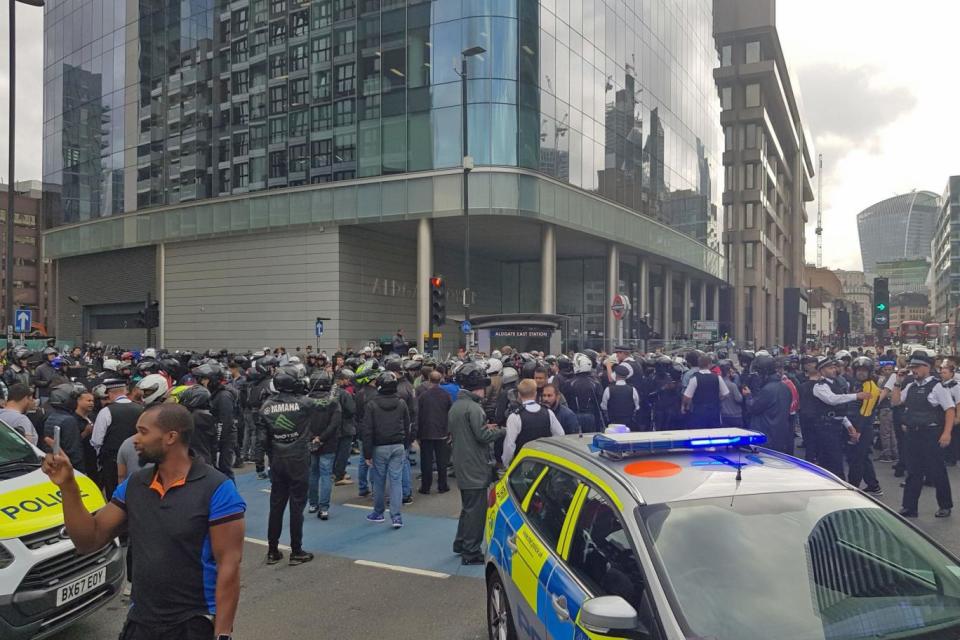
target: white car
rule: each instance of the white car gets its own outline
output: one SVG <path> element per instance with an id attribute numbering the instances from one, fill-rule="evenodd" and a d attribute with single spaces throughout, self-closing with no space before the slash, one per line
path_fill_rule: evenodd
<path id="1" fill-rule="evenodd" d="M 41 452 L 5 423 L 0 422 L 0 637 L 4 640 L 34 640 L 54 634 L 108 603 L 121 589 L 124 573 L 123 553 L 116 541 L 112 541 L 96 552 L 82 556 L 77 554 L 65 531 L 59 490 L 40 469 Z M 88 477 L 78 473 L 77 479 L 85 506 L 92 512 L 105 505 L 100 489 Z"/>

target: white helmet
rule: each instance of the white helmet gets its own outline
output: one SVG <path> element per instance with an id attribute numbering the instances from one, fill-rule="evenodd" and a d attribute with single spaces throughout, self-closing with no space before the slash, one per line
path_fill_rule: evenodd
<path id="1" fill-rule="evenodd" d="M 760 349 L 762 350 L 758 350 L 755 354 L 755 356 L 759 357 L 760 356 L 770 356 L 770 352 L 765 349 Z"/>
<path id="2" fill-rule="evenodd" d="M 122 364 L 119 360 L 113 359 L 105 359 L 103 362 L 103 370 L 108 371 L 117 372 L 121 368 Z"/>
<path id="3" fill-rule="evenodd" d="M 519 375 L 516 369 L 512 367 L 503 367 L 502 372 L 502 384 L 506 385 L 517 382 L 519 379 Z"/>
<path id="4" fill-rule="evenodd" d="M 142 358 L 146 358 L 157 359 L 157 352 L 155 348 L 146 348 L 142 354 Z"/>
<path id="5" fill-rule="evenodd" d="M 150 374 L 138 382 L 137 386 L 143 393 L 144 406 L 149 406 L 156 403 L 162 402 L 165 398 L 169 390 L 169 386 L 167 380 L 163 375 L 157 374 Z"/>
<path id="6" fill-rule="evenodd" d="M 300 358 L 297 356 L 292 356 L 288 358 L 288 364 L 294 365 L 299 364 L 300 364 Z"/>
<path id="7" fill-rule="evenodd" d="M 841 350 L 836 353 L 834 357 L 838 360 L 845 359 L 843 358 L 851 359 L 851 355 L 849 351 L 845 350 Z"/>
<path id="8" fill-rule="evenodd" d="M 487 361 L 487 375 L 496 375 L 500 374 L 503 370 L 503 365 L 501 360 L 495 358 Z"/>
<path id="9" fill-rule="evenodd" d="M 593 370 L 592 362 L 588 356 L 582 353 L 576 353 L 573 360 L 573 369 L 575 374 L 588 373 Z"/>
<path id="10" fill-rule="evenodd" d="M 491 354 L 491 359 L 495 359 L 499 360 L 503 357 L 502 356 L 501 352 L 498 350 L 494 350 Z"/>

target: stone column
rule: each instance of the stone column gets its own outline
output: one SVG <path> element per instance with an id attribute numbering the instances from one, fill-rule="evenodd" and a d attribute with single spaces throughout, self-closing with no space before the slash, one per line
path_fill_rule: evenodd
<path id="1" fill-rule="evenodd" d="M 707 304 L 707 281 L 701 280 L 699 284 L 699 303 L 698 320 L 702 321 L 707 320 L 707 314 L 706 310 Z"/>
<path id="2" fill-rule="evenodd" d="M 554 224 L 543 224 L 541 228 L 541 294 L 540 311 L 544 314 L 556 314 L 556 238 Z"/>
<path id="3" fill-rule="evenodd" d="M 606 322 L 605 325 L 605 344 L 608 345 L 608 350 L 611 351 L 619 339 L 619 331 L 620 321 L 616 320 L 610 308 L 614 295 L 618 294 L 619 282 L 619 250 L 616 244 L 612 243 L 608 246 L 608 257 L 607 296 L 604 302 Z"/>
<path id="4" fill-rule="evenodd" d="M 429 280 L 433 275 L 433 260 L 432 221 L 428 218 L 422 218 L 418 220 L 417 240 L 417 338 L 421 351 L 425 351 L 424 336 L 429 332 L 430 302 L 430 289 Z M 434 329 L 439 332 L 439 327 Z"/>
<path id="5" fill-rule="evenodd" d="M 670 268 L 665 266 L 663 272 L 664 276 L 663 325 L 663 336 L 665 340 L 671 340 L 674 332 L 672 316 L 673 286 L 673 274 Z"/>

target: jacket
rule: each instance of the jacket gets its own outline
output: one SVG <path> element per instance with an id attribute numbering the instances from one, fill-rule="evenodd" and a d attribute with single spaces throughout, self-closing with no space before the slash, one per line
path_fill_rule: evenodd
<path id="1" fill-rule="evenodd" d="M 19 383 L 30 386 L 30 375 L 29 371 L 20 368 L 19 365 L 13 364 L 3 372 L 2 377 L 3 382 L 9 387 Z"/>
<path id="2" fill-rule="evenodd" d="M 373 448 L 377 446 L 399 444 L 407 446 L 411 439 L 411 424 L 406 403 L 394 394 L 379 394 L 365 405 L 361 431 L 361 436 L 363 444 L 363 454 L 369 460 L 372 456 Z"/>
<path id="3" fill-rule="evenodd" d="M 489 445 L 505 436 L 505 428 L 489 429 L 485 427 L 486 417 L 481 404 L 481 398 L 466 390 L 461 390 L 448 413 L 448 423 L 453 442 L 452 460 L 459 488 L 463 490 L 487 489 L 493 477 L 493 461 Z"/>
<path id="4" fill-rule="evenodd" d="M 305 463 L 309 462 L 308 444 L 312 438 L 320 434 L 316 406 L 309 398 L 288 393 L 279 393 L 265 400 L 260 410 L 255 416 L 264 450 L 272 459 L 276 458 L 293 459 L 301 458 Z"/>
<path id="5" fill-rule="evenodd" d="M 566 405 L 558 403 L 556 407 L 552 408 L 565 433 L 565 434 L 578 433 L 581 429 L 577 415 Z"/>
<path id="6" fill-rule="evenodd" d="M 320 446 L 314 453 L 319 454 L 330 454 L 336 452 L 343 424 L 341 406 L 337 398 L 329 394 L 319 398 L 311 398 L 317 409 L 317 429 Z"/>
<path id="7" fill-rule="evenodd" d="M 775 450 L 788 453 L 792 451 L 793 430 L 789 418 L 789 410 L 793 399 L 790 389 L 784 384 L 779 376 L 774 375 L 766 379 L 757 391 L 746 397 L 746 407 L 751 419 L 750 425 L 753 430 L 759 431 L 767 435 L 769 447 Z"/>
<path id="8" fill-rule="evenodd" d="M 50 407 L 43 424 L 44 436 L 52 439 L 54 435 L 54 427 L 59 426 L 61 431 L 60 440 L 61 449 L 67 456 L 76 470 L 83 472 L 85 468 L 83 449 L 81 442 L 81 427 L 78 418 L 73 414 L 59 408 Z"/>
<path id="9" fill-rule="evenodd" d="M 357 435 L 356 420 L 356 402 L 352 393 L 346 389 L 338 386 L 334 391 L 341 408 L 341 437 L 351 437 Z"/>
<path id="10" fill-rule="evenodd" d="M 219 438 L 216 422 L 210 411 L 203 409 L 193 409 L 191 413 L 194 423 L 194 429 L 190 444 L 195 458 L 202 458 L 208 465 L 216 467 Z"/>
<path id="11" fill-rule="evenodd" d="M 418 439 L 423 440 L 438 440 L 445 439 L 449 436 L 448 419 L 448 413 L 453 404 L 448 393 L 438 386 L 432 385 L 419 396 L 417 401 L 418 405 L 417 421 L 418 427 Z"/>

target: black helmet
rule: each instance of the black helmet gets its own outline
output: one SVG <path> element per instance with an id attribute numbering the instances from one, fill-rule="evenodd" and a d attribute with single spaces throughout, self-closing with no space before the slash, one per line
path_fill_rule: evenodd
<path id="1" fill-rule="evenodd" d="M 293 370 L 285 367 L 278 370 L 272 379 L 273 385 L 277 392 L 286 393 L 297 393 L 301 388 L 301 384 Z"/>
<path id="2" fill-rule="evenodd" d="M 852 370 L 856 371 L 857 369 L 864 368 L 868 370 L 868 373 L 872 373 L 874 369 L 874 363 L 872 359 L 864 356 L 853 359 L 851 366 Z"/>
<path id="3" fill-rule="evenodd" d="M 256 360 L 255 365 L 256 370 L 262 375 L 271 375 L 278 364 L 278 359 L 273 356 L 265 356 Z"/>
<path id="4" fill-rule="evenodd" d="M 594 366 L 596 366 L 599 359 L 599 353 L 592 349 L 585 349 L 580 352 L 585 355 L 590 359 Z"/>
<path id="5" fill-rule="evenodd" d="M 398 377 L 393 371 L 385 371 L 378 376 L 376 380 L 376 384 L 379 393 L 384 394 L 394 393 L 397 391 L 398 383 Z"/>
<path id="6" fill-rule="evenodd" d="M 142 360 L 137 366 L 137 371 L 143 376 L 161 372 L 161 365 L 156 359 L 148 359 L 146 360 Z"/>
<path id="7" fill-rule="evenodd" d="M 421 369 L 423 364 L 421 360 L 413 359 L 407 359 L 403 364 L 403 369 L 408 372 L 413 373 Z"/>
<path id="8" fill-rule="evenodd" d="M 400 357 L 396 355 L 390 355 L 385 358 L 384 363 L 384 370 L 392 372 L 400 372 L 402 369 L 402 362 Z"/>
<path id="9" fill-rule="evenodd" d="M 742 366 L 746 366 L 755 359 L 755 353 L 751 350 L 739 351 L 738 358 Z"/>
<path id="10" fill-rule="evenodd" d="M 338 370 L 336 375 L 337 379 L 341 379 L 346 380 L 353 381 L 355 377 L 355 373 L 351 368 L 344 366 Z"/>
<path id="11" fill-rule="evenodd" d="M 762 355 L 757 357 L 753 360 L 752 369 L 753 371 L 762 376 L 768 376 L 773 374 L 776 369 L 776 361 L 772 356 Z"/>
<path id="12" fill-rule="evenodd" d="M 471 391 L 485 388 L 490 384 L 490 380 L 487 375 L 485 367 L 473 362 L 468 362 L 458 369 L 455 378 L 457 385 L 466 390 Z"/>
<path id="13" fill-rule="evenodd" d="M 521 379 L 533 379 L 536 370 L 538 366 L 537 360 L 528 360 L 523 363 L 520 373 Z"/>
<path id="14" fill-rule="evenodd" d="M 558 369 L 561 373 L 573 373 L 574 368 L 573 361 L 566 355 L 561 355 L 556 358 Z"/>
<path id="15" fill-rule="evenodd" d="M 45 347 L 47 348 L 43 349 L 42 354 L 45 358 L 50 355 L 58 355 L 59 353 L 57 349 L 53 347 Z"/>
<path id="16" fill-rule="evenodd" d="M 76 410 L 78 394 L 75 385 L 70 383 L 65 383 L 57 386 L 52 389 L 49 396 L 49 402 L 52 407 L 61 409 L 71 413 Z"/>
<path id="17" fill-rule="evenodd" d="M 211 396 L 209 390 L 202 385 L 195 383 L 180 393 L 178 403 L 190 410 L 202 410 L 210 408 Z"/>
<path id="18" fill-rule="evenodd" d="M 22 346 L 17 346 L 14 351 L 14 358 L 19 361 L 19 360 L 28 359 L 30 354 L 30 350 Z"/>
<path id="19" fill-rule="evenodd" d="M 310 386 L 311 392 L 328 392 L 332 387 L 333 381 L 329 372 L 323 369 L 319 369 L 310 374 Z"/>
<path id="20" fill-rule="evenodd" d="M 208 362 L 200 365 L 194 368 L 191 373 L 197 381 L 202 379 L 217 380 L 221 380 L 223 373 L 221 367 L 217 364 Z"/>

